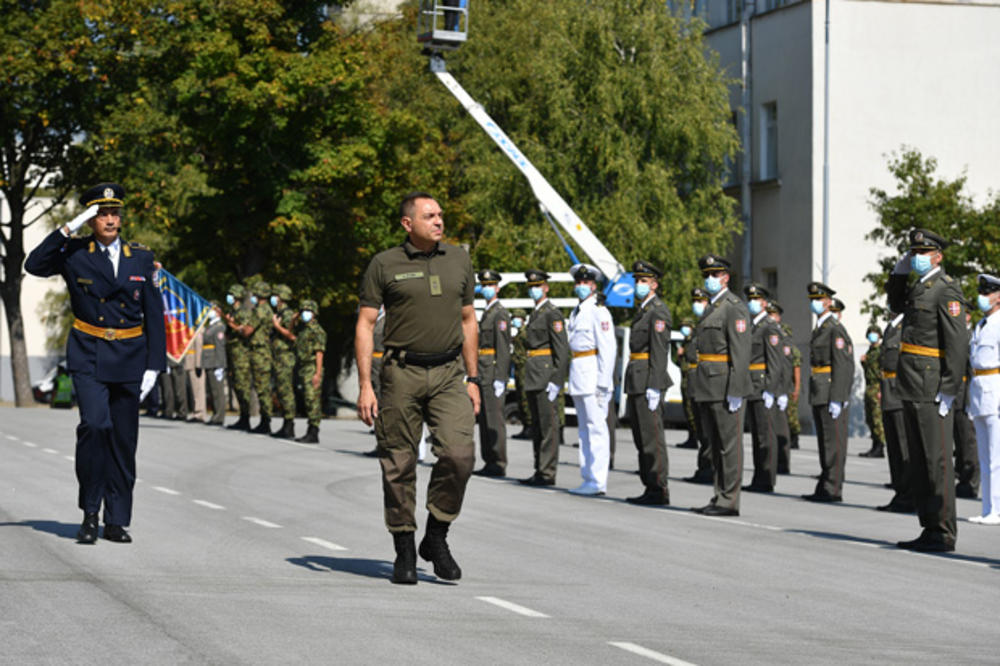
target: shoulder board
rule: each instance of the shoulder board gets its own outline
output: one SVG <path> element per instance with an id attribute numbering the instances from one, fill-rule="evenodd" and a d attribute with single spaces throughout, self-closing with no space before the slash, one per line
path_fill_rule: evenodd
<path id="1" fill-rule="evenodd" d="M 127 244 L 131 249 L 149 251 L 151 251 L 149 247 L 135 241 L 131 241 Z"/>
<path id="2" fill-rule="evenodd" d="M 945 274 L 944 273 L 941 277 L 942 281 L 943 281 L 948 284 L 951 284 L 954 280 L 952 277 Z"/>

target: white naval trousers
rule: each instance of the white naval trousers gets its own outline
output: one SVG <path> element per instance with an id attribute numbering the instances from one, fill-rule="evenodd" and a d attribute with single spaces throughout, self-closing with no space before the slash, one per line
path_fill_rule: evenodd
<path id="1" fill-rule="evenodd" d="M 596 394 L 572 395 L 577 414 L 580 443 L 579 451 L 580 471 L 584 483 L 595 486 L 602 492 L 606 492 L 610 458 L 610 442 L 607 421 L 607 410 L 600 410 Z"/>
<path id="2" fill-rule="evenodd" d="M 978 452 L 980 467 L 982 502 L 982 515 L 1000 514 L 1000 414 L 985 415 L 973 418 L 977 438 Z"/>

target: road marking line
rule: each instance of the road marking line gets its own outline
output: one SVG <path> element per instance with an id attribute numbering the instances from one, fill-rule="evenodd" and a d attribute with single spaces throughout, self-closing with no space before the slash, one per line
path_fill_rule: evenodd
<path id="1" fill-rule="evenodd" d="M 615 647 L 652 660 L 660 663 L 669 664 L 673 666 L 694 666 L 692 663 L 663 654 L 630 642 L 609 642 L 608 644 Z"/>
<path id="2" fill-rule="evenodd" d="M 75 457 L 71 455 L 65 455 L 64 458 L 65 459 L 71 462 L 75 462 Z"/>
<path id="3" fill-rule="evenodd" d="M 272 528 L 280 528 L 281 525 L 274 523 L 261 519 L 254 517 L 248 516 L 244 516 L 243 520 L 256 524 L 263 527 Z"/>
<path id="4" fill-rule="evenodd" d="M 480 600 L 528 617 L 541 618 L 548 618 L 549 616 L 545 614 L 525 607 L 496 597 L 488 596 L 477 596 L 476 599 Z"/>
<path id="5" fill-rule="evenodd" d="M 180 492 L 172 489 L 160 486 L 153 486 L 153 489 L 162 493 L 175 496 L 181 494 Z"/>
<path id="6" fill-rule="evenodd" d="M 42 449 L 45 453 L 52 454 L 58 454 L 58 451 L 54 449 L 50 448 L 46 448 Z"/>
<path id="7" fill-rule="evenodd" d="M 348 550 L 347 548 L 323 539 L 315 537 L 300 537 L 305 541 L 328 549 L 332 551 L 344 551 Z"/>
<path id="8" fill-rule="evenodd" d="M 205 500 L 195 499 L 192 502 L 201 506 L 212 509 L 217 510 L 225 510 L 225 507 Z"/>
<path id="9" fill-rule="evenodd" d="M 7 434 L 4 434 L 5 438 L 12 441 L 19 441 L 18 437 Z"/>
<path id="10" fill-rule="evenodd" d="M 27 447 L 32 448 L 37 448 L 37 444 L 27 441 L 23 441 L 22 443 Z"/>

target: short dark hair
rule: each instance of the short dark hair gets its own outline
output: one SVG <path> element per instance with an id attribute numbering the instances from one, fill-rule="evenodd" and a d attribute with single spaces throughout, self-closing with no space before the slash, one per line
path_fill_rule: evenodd
<path id="1" fill-rule="evenodd" d="M 401 202 L 399 208 L 399 214 L 400 218 L 405 217 L 413 218 L 415 202 L 418 199 L 427 199 L 436 200 L 434 196 L 428 193 L 421 191 L 415 191 L 406 195 Z"/>

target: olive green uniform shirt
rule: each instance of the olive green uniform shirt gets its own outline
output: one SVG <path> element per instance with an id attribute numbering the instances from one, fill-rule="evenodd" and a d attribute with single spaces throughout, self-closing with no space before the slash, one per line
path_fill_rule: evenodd
<path id="1" fill-rule="evenodd" d="M 698 402 L 724 401 L 728 397 L 748 397 L 752 390 L 749 368 L 751 345 L 750 316 L 745 303 L 728 289 L 709 305 L 704 315 L 697 325 L 695 334 L 698 360 L 692 396 Z M 716 358 L 725 360 L 706 360 L 706 354 L 710 358 Z"/>

